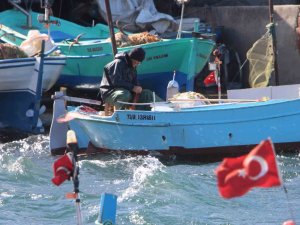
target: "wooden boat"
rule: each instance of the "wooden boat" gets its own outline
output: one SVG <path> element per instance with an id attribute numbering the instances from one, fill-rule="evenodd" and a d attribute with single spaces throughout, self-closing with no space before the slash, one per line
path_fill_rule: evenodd
<path id="1" fill-rule="evenodd" d="M 34 57 L 26 58 L 6 59 L 0 60 L 0 102 L 1 106 L 0 121 L 0 129 L 4 130 L 7 129 L 15 129 L 22 132 L 29 133 L 43 133 L 44 129 L 43 125 L 39 119 L 39 116 L 42 111 L 40 101 L 42 92 L 50 89 L 54 84 L 58 78 L 65 61 L 65 57 L 61 56 L 46 57 Z"/>
<path id="2" fill-rule="evenodd" d="M 55 98 L 53 119 L 50 132 L 50 146 L 52 154 L 60 154 L 60 148 L 64 148 L 65 140 L 61 138 L 69 127 L 76 131 L 79 141 L 79 145 L 82 149 L 82 153 L 105 153 L 109 152 L 118 153 L 141 154 L 158 153 L 162 155 L 174 155 L 186 158 L 197 159 L 215 158 L 231 155 L 239 155 L 245 153 L 262 140 L 271 137 L 278 150 L 283 151 L 293 150 L 300 146 L 300 137 L 297 132 L 300 125 L 300 99 L 288 100 L 276 100 L 237 102 L 231 102 L 196 106 L 188 105 L 186 101 L 169 103 L 158 103 L 152 104 L 152 111 L 124 110 L 117 110 L 110 116 L 105 116 L 97 111 L 92 111 L 69 107 L 63 121 L 70 121 L 66 123 L 57 123 L 57 119 L 66 112 L 64 106 L 66 97 L 57 93 Z M 84 103 L 96 103 L 87 101 Z"/>
<path id="3" fill-rule="evenodd" d="M 57 84 L 59 86 L 64 86 L 72 88 L 98 88 L 102 75 L 104 65 L 113 59 L 111 42 L 107 40 L 108 36 L 108 28 L 103 25 L 98 24 L 94 27 L 88 28 L 60 19 L 52 17 L 49 23 L 49 28 L 45 28 L 39 21 L 33 19 L 30 26 L 26 22 L 25 15 L 19 10 L 7 10 L 0 13 L 1 20 L 0 29 L 0 39 L 5 42 L 17 45 L 20 45 L 27 37 L 28 32 L 33 29 L 39 30 L 42 33 L 50 35 L 63 54 L 68 57 Z M 198 38 L 185 38 L 181 39 L 164 39 L 158 42 L 147 43 L 138 45 L 146 50 L 146 58 L 143 63 L 139 66 L 138 71 L 139 79 L 143 87 L 150 89 L 154 91 L 163 98 L 166 96 L 165 88 L 173 75 L 173 71 L 176 71 L 176 79 L 180 86 L 180 90 L 184 90 L 192 91 L 194 88 L 194 78 L 203 68 L 207 62 L 215 44 L 214 41 Z M 137 46 L 118 47 L 118 52 L 128 51 Z M 39 14 L 31 11 L 27 13 L 32 18 L 37 18 Z M 59 26 L 51 25 L 51 22 L 61 25 Z"/>

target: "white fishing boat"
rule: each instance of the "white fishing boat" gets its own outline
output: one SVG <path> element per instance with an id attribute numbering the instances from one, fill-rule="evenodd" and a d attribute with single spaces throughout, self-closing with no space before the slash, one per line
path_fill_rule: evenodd
<path id="1" fill-rule="evenodd" d="M 12 129 L 23 132 L 34 133 L 44 133 L 44 128 L 42 123 L 39 118 L 40 114 L 44 111 L 44 107 L 41 106 L 41 98 L 43 91 L 49 90 L 57 80 L 66 58 L 62 56 L 45 57 L 43 53 L 41 56 L 25 58 L 6 59 L 0 60 L 0 102 L 1 106 L 0 119 L 0 129 Z"/>

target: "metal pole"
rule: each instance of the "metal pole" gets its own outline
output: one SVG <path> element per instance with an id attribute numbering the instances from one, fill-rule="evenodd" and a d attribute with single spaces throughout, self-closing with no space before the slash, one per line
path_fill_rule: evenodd
<path id="1" fill-rule="evenodd" d="M 72 178 L 73 182 L 75 198 L 76 206 L 77 221 L 77 225 L 82 225 L 82 219 L 80 202 L 79 189 L 79 180 L 78 175 L 79 175 L 78 156 L 78 144 L 75 132 L 73 130 L 69 130 L 67 134 L 67 150 L 73 152 L 73 159 L 72 159 L 74 167 L 73 176 Z"/>
<path id="2" fill-rule="evenodd" d="M 32 16 L 30 12 L 29 10 L 29 12 L 24 9 L 15 2 L 11 0 L 10 0 L 7 2 L 11 4 L 15 7 L 22 12 L 25 16 L 26 14 L 27 20 L 27 28 L 32 28 Z"/>
<path id="3" fill-rule="evenodd" d="M 179 27 L 177 37 L 177 39 L 180 39 L 181 38 L 182 28 L 183 16 L 184 12 L 184 8 L 185 4 L 184 6 L 184 1 L 182 2 L 181 17 Z"/>
<path id="4" fill-rule="evenodd" d="M 110 4 L 109 0 L 105 0 L 106 9 L 107 17 L 107 22 L 109 26 L 110 33 L 112 46 L 113 54 L 115 56 L 117 52 L 116 43 L 114 32 L 114 29 L 112 19 Z"/>
<path id="5" fill-rule="evenodd" d="M 275 82 L 276 86 L 280 85 L 279 84 L 278 66 L 277 55 L 277 47 L 276 34 L 274 20 L 274 13 L 273 0 L 269 0 L 269 13 L 270 23 L 272 24 L 270 28 L 271 30 L 272 40 L 274 56 L 274 64 Z"/>

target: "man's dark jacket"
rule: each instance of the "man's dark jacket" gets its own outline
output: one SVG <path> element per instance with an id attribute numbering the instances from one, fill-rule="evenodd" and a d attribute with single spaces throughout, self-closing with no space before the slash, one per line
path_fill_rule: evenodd
<path id="1" fill-rule="evenodd" d="M 132 91 L 133 87 L 140 84 L 138 84 L 137 76 L 137 72 L 135 68 L 133 68 L 131 61 L 127 53 L 126 52 L 124 53 L 120 53 L 116 54 L 115 59 L 104 67 L 104 70 L 101 83 L 100 86 L 100 90 L 102 98 L 104 99 L 112 92 L 114 88 L 124 88 L 130 91 Z"/>

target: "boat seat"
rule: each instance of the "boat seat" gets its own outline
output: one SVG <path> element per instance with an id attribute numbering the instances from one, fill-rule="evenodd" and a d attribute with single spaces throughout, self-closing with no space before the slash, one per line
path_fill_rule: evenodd
<path id="1" fill-rule="evenodd" d="M 104 115 L 106 116 L 110 116 L 114 113 L 115 109 L 114 105 L 108 104 L 110 103 L 105 103 L 104 108 Z"/>

